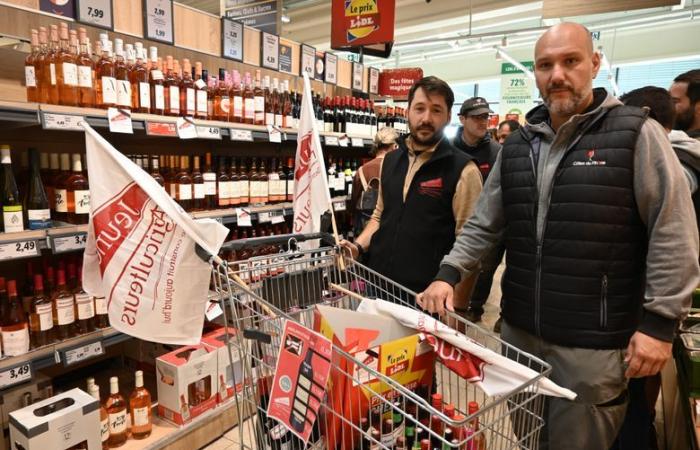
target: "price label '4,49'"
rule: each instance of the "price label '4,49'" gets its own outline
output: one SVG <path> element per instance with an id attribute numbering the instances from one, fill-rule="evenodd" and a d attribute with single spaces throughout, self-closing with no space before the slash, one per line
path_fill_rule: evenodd
<path id="1" fill-rule="evenodd" d="M 4 389 L 10 386 L 31 380 L 32 376 L 31 364 L 28 362 L 21 365 L 6 369 L 0 373 L 0 389 Z"/>
<path id="2" fill-rule="evenodd" d="M 31 240 L 29 241 L 21 241 L 2 244 L 0 246 L 0 260 L 6 260 L 36 256 L 39 254 L 38 246 L 36 241 Z"/>

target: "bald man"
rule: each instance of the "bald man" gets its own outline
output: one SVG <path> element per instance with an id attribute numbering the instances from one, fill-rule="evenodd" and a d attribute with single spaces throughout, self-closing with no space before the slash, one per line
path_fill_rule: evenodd
<path id="1" fill-rule="evenodd" d="M 552 365 L 551 380 L 578 393 L 575 401 L 548 397 L 545 402 L 545 428 L 540 434 L 540 449 L 608 449 L 618 433 L 627 406 L 627 379 L 657 374 L 671 354 L 671 343 L 676 326 L 689 310 L 691 293 L 700 280 L 698 261 L 698 234 L 688 185 L 663 128 L 639 108 L 626 106 L 603 89 L 591 88 L 600 67 L 600 57 L 593 49 L 589 31 L 579 24 L 563 23 L 546 30 L 535 46 L 535 76 L 544 104 L 528 112 L 526 125 L 509 137 L 497 159 L 472 217 L 464 226 L 450 253 L 444 258 L 434 282 L 416 300 L 428 311 L 441 313 L 452 308 L 453 285 L 477 269 L 479 261 L 496 243 L 505 242 L 507 267 L 503 276 L 502 339 Z"/>

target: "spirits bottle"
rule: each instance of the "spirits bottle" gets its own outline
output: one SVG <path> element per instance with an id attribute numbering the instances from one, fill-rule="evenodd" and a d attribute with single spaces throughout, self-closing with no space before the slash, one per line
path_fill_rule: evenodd
<path id="1" fill-rule="evenodd" d="M 82 287 L 82 267 L 79 267 L 76 282 L 76 286 L 74 290 L 77 316 L 76 324 L 77 334 L 86 334 L 95 331 L 95 305 L 93 297 L 88 294 Z"/>
<path id="2" fill-rule="evenodd" d="M 79 28 L 80 52 L 77 58 L 78 84 L 78 105 L 82 107 L 95 107 L 95 93 L 93 81 L 94 73 L 94 64 L 90 55 L 90 41 L 87 37 L 85 28 Z"/>
<path id="3" fill-rule="evenodd" d="M 29 328 L 27 318 L 18 294 L 15 280 L 7 280 L 8 305 L 2 320 L 1 334 L 2 336 L 3 349 L 6 356 L 19 356 L 29 352 Z"/>
<path id="4" fill-rule="evenodd" d="M 78 106 L 78 87 L 77 52 L 77 38 L 74 30 L 69 33 L 67 24 L 62 22 L 60 29 L 60 48 L 56 60 L 56 71 L 59 93 L 59 104 L 69 106 Z"/>
<path id="5" fill-rule="evenodd" d="M 179 81 L 177 78 L 174 68 L 174 61 L 172 56 L 168 55 L 166 58 L 166 65 L 167 69 L 164 82 L 165 94 L 165 115 L 170 116 L 180 116 L 180 94 Z"/>
<path id="6" fill-rule="evenodd" d="M 232 103 L 231 119 L 230 121 L 237 123 L 243 123 L 244 119 L 244 109 L 243 90 L 242 90 L 240 73 L 235 69 L 233 72 L 231 92 L 230 95 Z"/>
<path id="7" fill-rule="evenodd" d="M 150 47 L 151 68 L 150 69 L 149 77 L 151 88 L 151 114 L 164 115 L 165 113 L 164 76 L 162 70 L 161 62 L 157 55 L 157 47 Z"/>
<path id="8" fill-rule="evenodd" d="M 151 156 L 151 169 L 150 173 L 152 177 L 160 186 L 164 186 L 164 180 L 159 170 L 159 156 Z"/>
<path id="9" fill-rule="evenodd" d="M 202 62 L 195 62 L 195 78 L 194 82 L 195 92 L 195 117 L 201 119 L 208 119 L 208 105 L 207 107 L 208 93 L 207 80 L 203 77 Z"/>
<path id="10" fill-rule="evenodd" d="M 37 64 L 40 52 L 39 33 L 37 29 L 31 29 L 31 52 L 25 59 L 25 81 L 27 100 L 29 102 L 38 102 L 39 100 L 38 77 Z"/>
<path id="11" fill-rule="evenodd" d="M 72 175 L 66 180 L 65 185 L 67 193 L 68 213 L 68 222 L 75 224 L 87 224 L 89 219 L 90 207 L 90 195 L 88 179 L 83 174 L 81 158 L 81 154 L 72 154 Z"/>
<path id="12" fill-rule="evenodd" d="M 196 113 L 196 96 L 195 85 L 191 75 L 191 65 L 189 59 L 183 59 L 183 73 L 180 85 L 180 107 L 181 115 L 185 116 L 194 117 Z"/>
<path id="13" fill-rule="evenodd" d="M 181 171 L 177 174 L 176 182 L 178 187 L 177 196 L 177 201 L 185 211 L 192 211 L 193 207 L 193 194 L 192 190 L 193 179 L 188 171 L 189 167 L 189 156 L 180 156 L 180 163 Z"/>
<path id="14" fill-rule="evenodd" d="M 117 101 L 117 91 L 114 64 L 111 57 L 111 42 L 105 39 L 101 41 L 102 49 L 102 56 L 98 62 L 95 69 L 96 77 L 97 81 L 96 86 L 96 107 L 106 109 L 115 106 Z"/>
<path id="15" fill-rule="evenodd" d="M 212 158 L 211 153 L 207 152 L 205 156 L 205 167 L 202 175 L 204 184 L 205 198 L 204 204 L 206 210 L 211 210 L 216 208 L 216 174 L 213 170 L 212 165 Z"/>
<path id="16" fill-rule="evenodd" d="M 33 348 L 45 346 L 53 342 L 53 328 L 54 324 L 53 317 L 53 309 L 51 299 L 45 294 L 43 278 L 41 274 L 34 274 L 34 294 L 32 300 L 29 319 L 30 335 Z"/>
<path id="17" fill-rule="evenodd" d="M 251 77 L 250 73 L 246 73 L 245 78 L 243 92 L 243 122 L 247 124 L 254 124 L 256 111 L 254 90 L 253 90 Z"/>
<path id="18" fill-rule="evenodd" d="M 230 178 L 226 168 L 225 157 L 221 156 L 219 158 L 217 182 L 217 204 L 218 208 L 227 208 L 231 205 Z"/>
<path id="19" fill-rule="evenodd" d="M 100 385 L 94 384 L 94 378 L 93 383 L 88 385 L 88 391 L 90 395 L 100 403 L 100 424 L 101 446 L 102 450 L 108 450 L 109 446 L 108 442 L 110 434 L 109 421 L 109 416 L 105 407 L 100 401 L 99 386 Z"/>
<path id="20" fill-rule="evenodd" d="M 130 71 L 129 77 L 131 86 L 132 97 L 131 102 L 131 106 L 134 112 L 143 113 L 149 113 L 151 108 L 151 97 L 149 79 L 149 71 L 146 62 L 146 51 L 141 42 L 136 42 L 134 47 L 136 60 Z"/>
<path id="21" fill-rule="evenodd" d="M 127 440 L 127 405 L 125 400 L 119 391 L 118 377 L 110 377 L 110 395 L 106 400 L 104 406 L 108 414 L 109 426 L 109 437 L 108 442 L 109 448 L 114 448 L 123 445 Z"/>
<path id="22" fill-rule="evenodd" d="M 24 226 L 22 202 L 19 196 L 19 192 L 12 168 L 10 145 L 2 145 L 0 148 L 1 161 L 2 190 L 0 198 L 2 209 L 2 219 L 4 226 L 4 233 L 24 231 Z"/>
<path id="23" fill-rule="evenodd" d="M 29 149 L 31 164 L 31 169 L 23 203 L 26 216 L 27 226 L 29 230 L 47 229 L 51 226 L 50 210 L 48 198 L 41 176 L 39 166 L 39 152 L 35 149 Z"/>
<path id="24" fill-rule="evenodd" d="M 73 293 L 70 292 L 66 284 L 65 272 L 62 268 L 57 271 L 57 283 L 56 290 L 53 295 L 53 310 L 54 324 L 56 328 L 56 335 L 59 340 L 64 340 L 74 336 L 75 318 L 75 302 Z"/>
<path id="25" fill-rule="evenodd" d="M 58 25 L 50 25 L 50 45 L 47 60 L 48 72 L 48 81 L 47 85 L 48 91 L 48 97 L 47 102 L 51 104 L 59 104 L 59 92 L 57 76 L 57 59 L 59 51 L 58 29 Z"/>
<path id="26" fill-rule="evenodd" d="M 126 62 L 123 41 L 120 39 L 115 39 L 115 64 L 114 62 L 116 84 L 117 88 L 117 95 L 116 106 L 127 109 L 131 108 L 132 95 L 131 94 L 131 83 L 129 77 L 129 69 Z"/>
<path id="27" fill-rule="evenodd" d="M 226 70 L 220 67 L 219 72 L 218 85 L 214 95 L 214 111 L 215 119 L 221 121 L 229 121 L 230 109 L 230 99 L 229 90 L 226 83 Z"/>
<path id="28" fill-rule="evenodd" d="M 144 389 L 143 376 L 143 372 L 139 370 L 135 372 L 135 389 L 131 394 L 129 400 L 129 408 L 131 416 L 131 434 L 133 438 L 138 440 L 147 438 L 151 434 L 152 428 L 151 395 L 145 387 Z"/>
<path id="29" fill-rule="evenodd" d="M 193 197 L 192 206 L 194 211 L 200 211 L 205 210 L 205 190 L 204 179 L 200 169 L 200 156 L 193 156 L 193 168 L 191 176 L 193 188 L 192 189 Z"/>

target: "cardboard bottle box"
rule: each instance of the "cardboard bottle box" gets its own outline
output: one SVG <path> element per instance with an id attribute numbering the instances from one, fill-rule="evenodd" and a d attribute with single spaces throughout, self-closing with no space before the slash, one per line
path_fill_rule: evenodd
<path id="1" fill-rule="evenodd" d="M 226 333 L 226 328 L 220 328 L 203 336 L 201 342 L 206 345 L 216 350 L 217 362 L 217 374 L 215 386 L 217 386 L 217 400 L 220 404 L 232 397 L 236 393 L 240 393 L 243 387 L 245 375 L 236 339 L 236 330 L 232 328 L 228 328 L 228 334 L 231 341 L 229 346 L 231 350 L 231 358 L 233 361 L 233 367 L 229 356 L 228 349 L 225 343 Z"/>
<path id="2" fill-rule="evenodd" d="M 183 425 L 206 411 L 215 407 L 217 403 L 217 350 L 204 344 L 182 347 L 174 351 L 158 357 L 156 361 L 158 403 L 158 412 L 159 416 L 177 425 Z"/>
<path id="3" fill-rule="evenodd" d="M 30 450 L 67 449 L 77 444 L 87 444 L 87 450 L 101 450 L 99 401 L 80 389 L 76 388 L 10 413 L 10 443 L 12 449 L 21 450 Z"/>

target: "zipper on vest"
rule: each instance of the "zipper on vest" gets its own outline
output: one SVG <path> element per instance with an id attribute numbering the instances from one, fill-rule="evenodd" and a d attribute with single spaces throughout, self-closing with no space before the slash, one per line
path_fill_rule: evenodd
<path id="1" fill-rule="evenodd" d="M 539 242 L 537 246 L 536 261 L 536 268 L 535 291 L 535 328 L 536 336 L 541 337 L 540 316 L 540 298 L 541 276 L 542 245 Z"/>
<path id="2" fill-rule="evenodd" d="M 607 299 L 608 283 L 608 279 L 607 274 L 604 274 L 601 281 L 601 291 L 600 314 L 600 326 L 603 330 L 607 328 Z"/>

